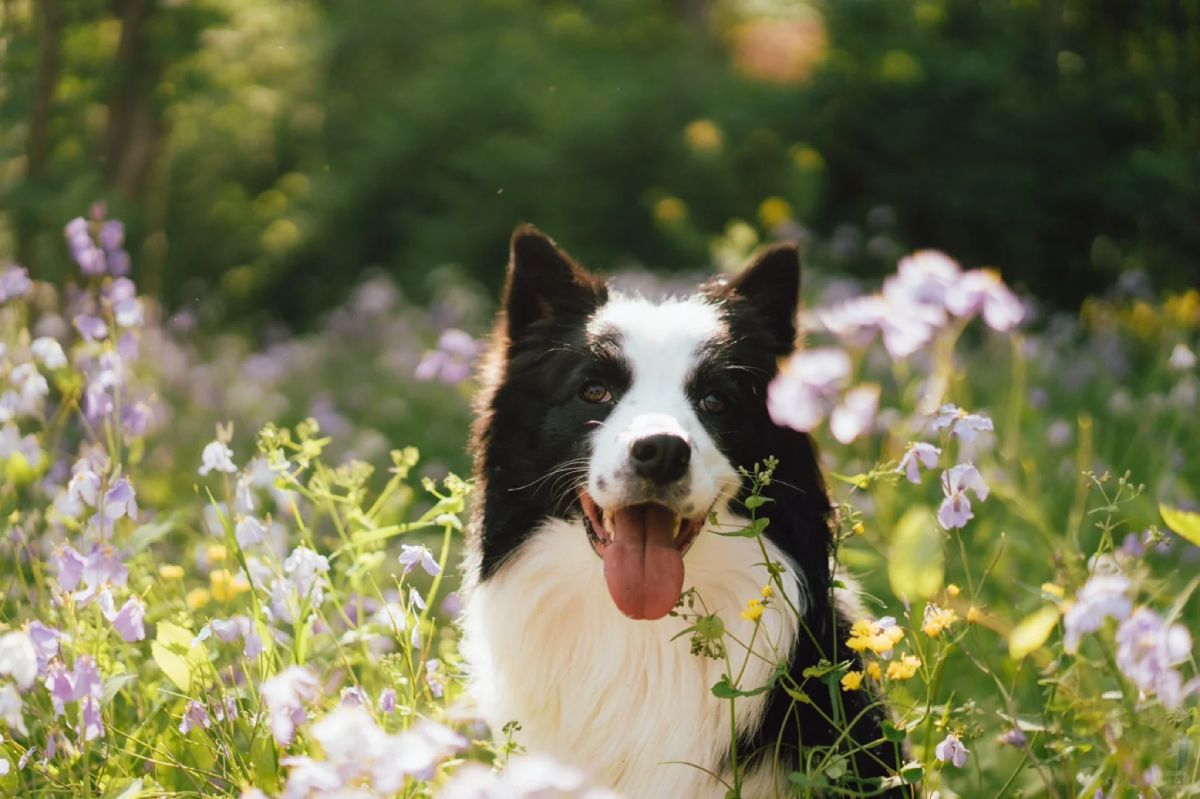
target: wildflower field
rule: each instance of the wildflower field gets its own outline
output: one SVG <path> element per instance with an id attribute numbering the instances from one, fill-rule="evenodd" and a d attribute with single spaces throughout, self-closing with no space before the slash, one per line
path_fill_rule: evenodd
<path id="1" fill-rule="evenodd" d="M 98 206 L 63 225 L 62 282 L 44 283 L 14 262 L 0 267 L 0 795 L 28 797 L 602 797 L 583 771 L 524 750 L 519 725 L 489 731 L 473 716 L 458 648 L 459 561 L 471 500 L 466 442 L 474 363 L 495 302 L 467 284 L 444 280 L 428 304 L 414 305 L 384 276 L 364 281 L 309 334 L 271 337 L 261 348 L 202 330 L 186 310 L 169 313 L 131 281 L 122 225 Z M 879 686 L 893 716 L 886 737 L 905 742 L 909 761 L 887 782 L 939 797 L 1167 797 L 1200 795 L 1200 686 L 1192 634 L 1200 620 L 1200 368 L 1200 291 L 1166 292 L 1133 278 L 1074 313 L 1055 312 L 1009 290 L 997 276 L 928 250 L 903 256 L 883 282 L 856 283 L 823 270 L 818 246 L 801 318 L 805 342 L 770 389 L 774 419 L 815 435 L 838 510 L 838 583 L 861 585 L 863 610 L 848 639 L 865 667 L 829 661 L 786 686 L 796 702 Z M 724 654 L 720 613 L 790 613 L 769 587 L 744 606 L 701 616 L 680 607 L 698 658 Z M 869 796 L 836 788 L 848 751 L 817 748 L 788 780 L 795 796 Z M 713 691 L 732 703 L 764 686 L 741 684 L 736 661 Z M 751 249 L 755 238 L 730 235 L 723 250 Z M 767 464 L 747 465 L 759 485 L 771 479 Z M 762 499 L 753 492 L 744 504 L 752 518 Z"/>

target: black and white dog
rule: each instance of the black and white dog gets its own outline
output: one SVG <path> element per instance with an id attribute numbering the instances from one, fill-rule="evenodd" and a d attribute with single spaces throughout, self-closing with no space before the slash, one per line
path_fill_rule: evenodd
<path id="1" fill-rule="evenodd" d="M 868 691 L 842 693 L 801 672 L 821 661 L 856 660 L 845 647 L 846 625 L 831 596 L 831 507 L 809 437 L 771 422 L 766 407 L 766 387 L 794 346 L 800 273 L 797 250 L 787 244 L 766 249 L 733 280 L 715 279 L 686 297 L 656 301 L 619 294 L 573 261 L 542 233 L 524 226 L 513 235 L 503 304 L 483 373 L 474 438 L 478 501 L 469 541 L 464 645 L 475 697 L 493 729 L 519 721 L 518 743 L 589 771 L 596 782 L 634 799 L 726 797 L 732 771 L 731 731 L 735 726 L 742 797 L 788 796 L 787 777 L 814 747 L 880 744 L 849 756 L 844 786 L 880 796 L 880 778 L 899 767 L 899 747 L 882 741 L 883 712 Z M 728 654 L 744 690 L 766 685 L 782 663 L 812 701 L 798 704 L 779 688 L 734 701 L 716 698 L 711 690 L 728 668 L 725 661 L 691 654 L 686 619 L 670 614 L 687 588 L 724 621 Z M 764 536 L 769 560 L 781 564 L 787 600 L 802 611 L 802 621 L 777 596 L 757 623 L 739 614 L 770 580 L 758 540 L 715 534 L 746 527 L 743 499 L 750 484 L 738 471 L 771 457 L 779 461 L 762 510 L 770 520 Z M 850 719 L 852 735 L 840 737 L 834 719 Z"/>

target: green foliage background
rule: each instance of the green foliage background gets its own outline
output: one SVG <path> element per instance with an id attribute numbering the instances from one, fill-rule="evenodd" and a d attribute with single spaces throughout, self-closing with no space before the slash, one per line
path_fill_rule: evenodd
<path id="1" fill-rule="evenodd" d="M 587 2 L 380 0 L 8 0 L 0 7 L 0 246 L 46 279 L 64 274 L 60 226 L 93 199 L 107 199 L 111 214 L 128 220 L 138 283 L 176 307 L 214 296 L 223 316 L 254 322 L 280 316 L 299 326 L 343 296 L 360 270 L 383 266 L 420 299 L 432 293 L 426 275 L 446 263 L 495 287 L 508 231 L 519 221 L 535 221 L 593 266 L 703 267 L 730 218 L 749 220 L 764 236 L 779 222 L 758 213 L 768 196 L 786 200 L 793 225 L 774 232 L 843 235 L 830 265 L 841 272 L 881 273 L 893 263 L 856 239 L 871 209 L 889 209 L 888 243 L 942 248 L 968 263 L 997 265 L 1009 280 L 1058 305 L 1072 305 L 1128 269 L 1146 270 L 1160 287 L 1195 283 L 1200 230 L 1200 6 L 1187 0 L 1119 3 L 1072 0 L 846 0 L 813 4 L 780 0 L 591 0 Z M 817 22 L 814 68 L 786 81 L 764 80 L 736 67 L 737 26 L 753 20 Z M 691 147 L 683 131 L 696 119 L 712 123 L 722 136 L 714 148 Z M 681 200 L 682 216 L 654 213 L 664 197 Z"/>

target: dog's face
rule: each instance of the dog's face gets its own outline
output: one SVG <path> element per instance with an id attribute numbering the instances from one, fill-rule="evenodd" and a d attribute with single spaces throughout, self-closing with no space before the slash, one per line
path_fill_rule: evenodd
<path id="1" fill-rule="evenodd" d="M 525 227 L 514 235 L 503 309 L 485 385 L 478 439 L 479 475 L 486 488 L 481 536 L 484 578 L 518 547 L 531 530 L 547 518 L 580 518 L 580 533 L 603 563 L 604 576 L 613 601 L 624 615 L 637 619 L 659 619 L 674 607 L 684 586 L 687 552 L 707 525 L 710 512 L 720 509 L 746 487 L 738 469 L 778 454 L 787 434 L 770 422 L 765 405 L 767 383 L 775 375 L 777 359 L 792 349 L 800 267 L 795 249 L 784 245 L 764 252 L 732 281 L 712 281 L 687 297 L 655 301 L 618 294 L 576 264 L 538 232 Z"/>

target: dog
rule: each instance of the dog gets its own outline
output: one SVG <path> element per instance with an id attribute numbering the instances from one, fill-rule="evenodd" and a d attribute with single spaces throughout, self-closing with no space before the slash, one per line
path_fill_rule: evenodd
<path id="1" fill-rule="evenodd" d="M 899 770 L 902 750 L 882 734 L 886 713 L 868 689 L 842 693 L 833 679 L 804 675 L 805 668 L 848 661 L 861 670 L 857 655 L 845 646 L 850 618 L 831 597 L 831 505 L 809 436 L 773 423 L 766 408 L 767 386 L 796 342 L 801 263 L 795 245 L 779 244 L 762 251 L 734 278 L 713 278 L 689 296 L 652 300 L 620 293 L 576 262 L 537 229 L 523 225 L 513 234 L 502 305 L 482 366 L 473 435 L 476 493 L 464 564 L 465 606 L 462 649 L 469 669 L 471 694 L 494 731 L 516 721 L 515 742 L 585 770 L 594 782 L 632 799 L 792 796 L 787 778 L 823 747 L 847 753 L 839 786 L 876 796 L 911 795 L 883 778 Z M 778 460 L 757 511 L 767 522 L 760 538 L 729 533 L 746 529 L 753 466 Z M 719 616 L 726 635 L 717 649 L 697 637 L 697 621 Z M 745 693 L 732 700 L 713 694 L 720 681 Z M 800 702 L 788 694 L 780 669 L 803 694 Z"/>

